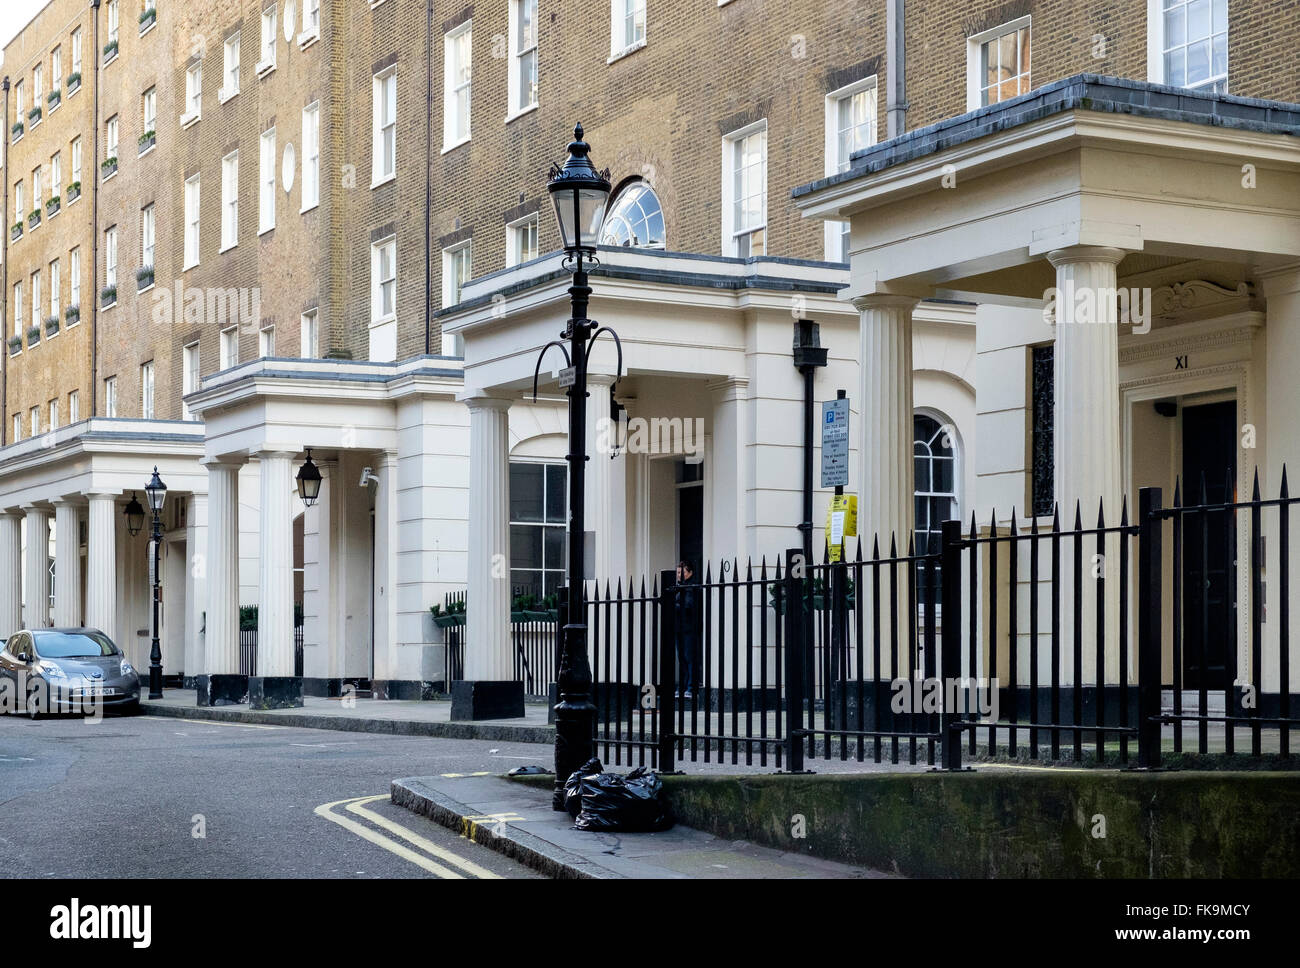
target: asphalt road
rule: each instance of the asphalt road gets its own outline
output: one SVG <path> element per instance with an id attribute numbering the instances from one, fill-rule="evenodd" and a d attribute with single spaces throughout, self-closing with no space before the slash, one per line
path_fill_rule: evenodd
<path id="1" fill-rule="evenodd" d="M 179 878 L 289 877 L 302 878 L 539 877 L 537 873 L 388 802 L 390 781 L 397 777 L 507 770 L 521 764 L 547 765 L 549 751 L 539 746 L 218 723 L 147 716 L 107 717 L 97 724 L 74 719 L 31 720 L 0 715 L 0 878 L 174 877 Z"/>

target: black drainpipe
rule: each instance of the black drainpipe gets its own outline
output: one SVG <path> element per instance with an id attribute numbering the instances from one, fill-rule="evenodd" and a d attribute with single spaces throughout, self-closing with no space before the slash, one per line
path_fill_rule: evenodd
<path id="1" fill-rule="evenodd" d="M 90 417 L 97 417 L 98 381 L 98 349 L 97 322 L 99 295 L 98 282 L 98 218 L 99 154 L 100 73 L 102 69 L 102 52 L 98 43 L 98 11 L 101 0 L 89 0 L 92 11 L 92 54 L 96 63 L 94 74 L 95 80 L 93 116 L 92 165 L 90 170 L 92 225 L 92 284 L 90 288 L 91 302 L 91 330 Z"/>

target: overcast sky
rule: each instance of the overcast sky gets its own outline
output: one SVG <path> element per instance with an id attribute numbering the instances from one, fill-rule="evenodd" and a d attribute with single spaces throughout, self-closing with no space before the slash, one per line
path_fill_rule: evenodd
<path id="1" fill-rule="evenodd" d="M 47 0 L 0 0 L 0 48 L 8 44 L 13 38 L 47 2 Z"/>

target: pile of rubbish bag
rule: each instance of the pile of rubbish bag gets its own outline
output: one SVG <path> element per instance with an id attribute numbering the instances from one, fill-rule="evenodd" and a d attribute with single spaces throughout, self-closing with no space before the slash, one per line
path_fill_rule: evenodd
<path id="1" fill-rule="evenodd" d="M 565 786 L 565 806 L 577 829 L 601 832 L 656 832 L 669 829 L 674 822 L 670 806 L 660 779 L 653 771 L 640 767 L 625 775 L 606 772 L 599 759 L 593 758 L 569 776 Z"/>

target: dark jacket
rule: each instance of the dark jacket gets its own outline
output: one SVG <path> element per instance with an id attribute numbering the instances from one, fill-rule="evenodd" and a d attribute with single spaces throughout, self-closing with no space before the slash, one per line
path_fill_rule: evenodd
<path id="1" fill-rule="evenodd" d="M 700 638 L 701 612 L 701 592 L 698 579 L 693 575 L 680 582 L 677 586 L 679 590 L 676 594 L 674 622 L 674 630 L 679 646 L 686 644 L 693 648 L 697 646 Z"/>

